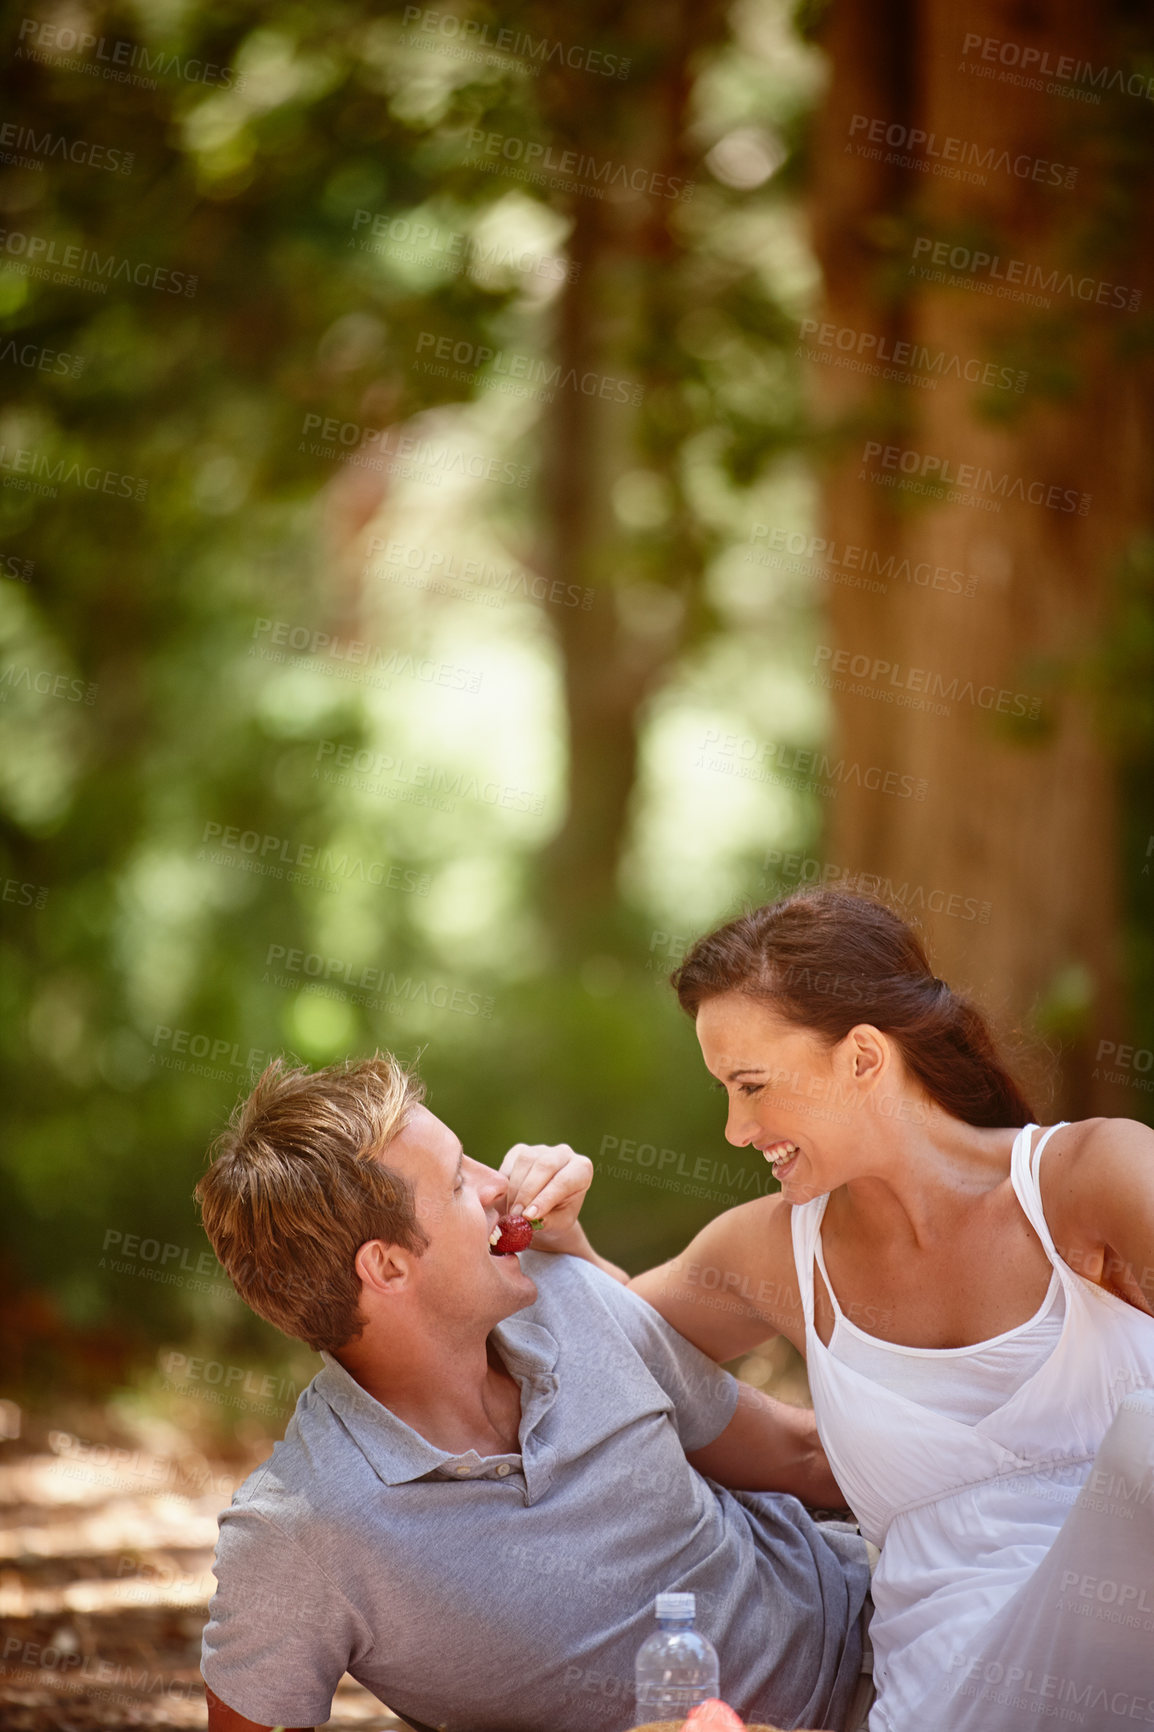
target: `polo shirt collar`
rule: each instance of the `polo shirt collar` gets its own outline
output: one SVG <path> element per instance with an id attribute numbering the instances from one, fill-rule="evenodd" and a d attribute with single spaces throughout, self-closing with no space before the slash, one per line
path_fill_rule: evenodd
<path id="1" fill-rule="evenodd" d="M 334 1356 L 322 1351 L 323 1368 L 313 1381 L 312 1388 L 346 1430 L 380 1479 L 389 1486 L 409 1482 L 473 1457 L 473 1451 L 463 1456 L 432 1444 L 362 1388 Z M 520 1383 L 522 1408 L 520 1436 L 523 1452 L 532 1448 L 534 1430 L 556 1398 L 558 1343 L 549 1330 L 518 1313 L 495 1327 L 493 1337 L 507 1366 Z"/>

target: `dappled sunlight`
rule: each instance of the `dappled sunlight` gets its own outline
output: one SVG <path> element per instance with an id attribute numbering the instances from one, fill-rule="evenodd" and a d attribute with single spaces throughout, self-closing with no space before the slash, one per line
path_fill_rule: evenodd
<path id="1" fill-rule="evenodd" d="M 18 1441 L 0 1442 L 0 1613 L 4 1634 L 0 1662 L 0 1721 L 7 1732 L 96 1732 L 97 1728 L 204 1728 L 207 1721 L 199 1669 L 200 1636 L 215 1583 L 210 1571 L 219 1511 L 250 1467 L 189 1450 L 166 1456 L 153 1446 L 157 1436 L 180 1441 L 168 1422 L 147 1421 L 138 1436 L 122 1432 L 118 1443 L 93 1444 L 70 1433 L 49 1432 L 50 1449 L 27 1449 Z M 346 1677 L 337 1691 L 330 1728 L 385 1732 L 397 1724 L 354 1680 Z M 93 1429 L 103 1429 L 104 1420 L 94 1414 Z"/>

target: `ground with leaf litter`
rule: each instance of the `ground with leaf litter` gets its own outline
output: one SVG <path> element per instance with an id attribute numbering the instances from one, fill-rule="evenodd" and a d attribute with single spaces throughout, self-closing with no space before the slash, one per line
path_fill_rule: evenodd
<path id="1" fill-rule="evenodd" d="M 49 1428 L 26 1419 L 0 1446 L 0 1725 L 8 1732 L 90 1732 L 97 1728 L 205 1728 L 207 1717 L 199 1668 L 200 1639 L 214 1582 L 210 1569 L 218 1513 L 259 1458 L 255 1450 L 246 1459 L 216 1460 L 166 1427 L 161 1435 L 95 1441 L 77 1432 Z M 344 1678 L 328 1726 L 340 1732 L 392 1732 L 401 1725 L 352 1679 Z"/>

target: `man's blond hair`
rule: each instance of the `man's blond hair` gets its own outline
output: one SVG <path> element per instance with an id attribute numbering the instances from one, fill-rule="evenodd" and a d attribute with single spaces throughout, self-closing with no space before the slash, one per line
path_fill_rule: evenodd
<path id="1" fill-rule="evenodd" d="M 378 1158 L 404 1127 L 424 1092 L 421 1083 L 391 1054 L 311 1071 L 272 1061 L 212 1149 L 212 1164 L 196 1187 L 206 1233 L 242 1299 L 265 1320 L 316 1349 L 334 1352 L 361 1334 L 360 1281 L 353 1263 L 364 1242 L 378 1238 L 420 1255 L 429 1243 L 417 1224 L 412 1186 Z"/>

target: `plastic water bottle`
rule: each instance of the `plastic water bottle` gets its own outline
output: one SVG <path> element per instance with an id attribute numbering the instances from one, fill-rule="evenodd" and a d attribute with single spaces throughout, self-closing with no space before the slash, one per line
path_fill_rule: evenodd
<path id="1" fill-rule="evenodd" d="M 718 1657 L 710 1641 L 694 1628 L 695 1594 L 666 1592 L 656 1596 L 656 1612 L 659 1628 L 644 1641 L 636 1657 L 636 1722 L 683 1719 L 694 1706 L 719 1695 Z"/>

